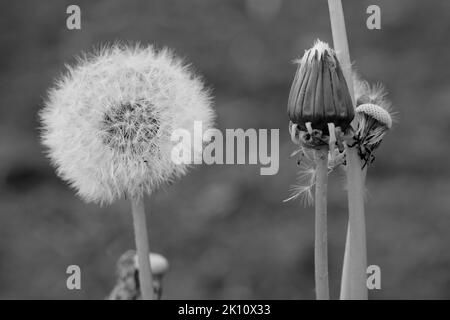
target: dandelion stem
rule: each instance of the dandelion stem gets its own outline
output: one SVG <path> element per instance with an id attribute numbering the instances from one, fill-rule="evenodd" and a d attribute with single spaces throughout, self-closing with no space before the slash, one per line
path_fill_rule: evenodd
<path id="1" fill-rule="evenodd" d="M 348 245 L 344 254 L 344 259 L 343 278 L 344 284 L 342 284 L 344 290 L 341 294 L 341 299 L 354 299 L 366 300 L 368 296 L 366 284 L 367 253 L 366 244 L 365 221 L 363 201 L 363 188 L 361 170 L 361 162 L 357 153 L 352 149 L 347 149 L 346 157 L 348 165 L 347 172 L 348 188 L 349 210 L 348 239 Z M 349 167 L 353 163 L 359 166 L 355 168 Z M 345 256 L 347 256 L 347 263 L 345 263 Z"/>
<path id="2" fill-rule="evenodd" d="M 151 270 L 149 255 L 149 247 L 147 230 L 144 201 L 143 202 L 143 197 L 131 198 L 133 220 L 135 235 L 135 239 L 137 250 L 139 270 L 139 280 L 142 298 L 144 300 L 153 300 L 154 296 L 153 285 L 153 280 Z"/>
<path id="3" fill-rule="evenodd" d="M 349 259 L 350 249 L 350 226 L 349 223 L 347 227 L 346 238 L 344 256 L 341 280 L 340 297 L 341 301 L 349 298 L 350 290 L 350 278 L 349 280 L 350 272 L 350 263 Z"/>
<path id="4" fill-rule="evenodd" d="M 341 284 L 340 298 L 341 300 L 350 299 L 350 272 L 351 274 L 350 267 L 350 245 L 351 245 L 350 240 L 350 224 L 348 224 L 346 236 L 345 248 L 343 266 Z M 365 180 L 367 172 L 367 168 L 363 170 L 363 187 L 365 184 Z"/>
<path id="5" fill-rule="evenodd" d="M 344 253 L 348 256 L 348 266 L 343 268 L 343 288 L 349 288 L 348 292 L 341 292 L 341 299 L 367 299 L 366 275 L 367 261 L 366 237 L 363 195 L 364 187 L 363 188 L 362 164 L 355 148 L 346 148 L 347 173 L 348 189 L 349 214 L 348 237 L 349 241 L 348 252 Z M 342 68 L 353 102 L 355 106 L 353 84 L 352 79 L 350 58 L 344 17 L 341 0 L 328 0 L 334 46 L 337 56 Z"/>
<path id="6" fill-rule="evenodd" d="M 329 300 L 328 266 L 327 237 L 327 195 L 328 163 L 328 148 L 323 148 L 319 150 L 315 150 L 316 173 L 315 194 L 315 274 L 316 296 L 317 300 Z"/>

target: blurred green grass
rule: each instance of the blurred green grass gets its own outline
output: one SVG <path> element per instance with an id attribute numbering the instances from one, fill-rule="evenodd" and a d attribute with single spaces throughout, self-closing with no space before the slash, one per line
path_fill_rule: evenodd
<path id="1" fill-rule="evenodd" d="M 258 166 L 198 166 L 184 179 L 159 191 L 147 204 L 150 209 L 150 234 L 152 249 L 169 257 L 172 267 L 165 283 L 165 298 L 257 298 L 294 299 L 313 298 L 313 217 L 311 208 L 302 208 L 298 202 L 282 203 L 289 193 L 289 186 L 295 182 L 296 163 L 289 155 L 294 149 L 288 137 L 285 109 L 290 85 L 295 69 L 291 62 L 318 38 L 332 42 L 326 1 L 281 1 L 273 11 L 262 11 L 250 1 L 191 0 L 187 1 L 78 1 L 82 11 L 82 31 L 68 31 L 65 27 L 67 1 L 34 1 L 1 2 L 0 69 L 0 298 L 81 299 L 104 298 L 113 286 L 115 263 L 119 256 L 134 245 L 128 204 L 125 200 L 104 208 L 84 203 L 54 174 L 39 143 L 37 113 L 48 90 L 67 62 L 74 62 L 73 56 L 98 44 L 117 40 L 136 41 L 171 47 L 195 66 L 214 90 L 219 128 L 280 128 L 280 170 L 277 176 L 259 176 Z M 379 0 L 375 1 L 344 1 L 352 57 L 364 79 L 383 82 L 389 90 L 399 121 L 378 151 L 376 164 L 369 172 L 366 210 L 368 231 L 369 263 L 380 265 L 382 272 L 382 290 L 370 292 L 374 299 L 408 298 L 415 299 L 450 298 L 450 232 L 449 168 L 450 152 L 446 138 L 450 132 L 450 61 L 448 37 L 450 26 L 448 1 Z M 342 178 L 334 175 L 330 188 L 329 246 L 332 296 L 337 298 L 346 226 L 346 196 L 342 188 Z M 379 4 L 382 14 L 382 31 L 370 31 L 365 28 L 366 9 L 369 4 Z M 76 264 L 82 268 L 82 291 L 66 290 L 66 266 Z"/>

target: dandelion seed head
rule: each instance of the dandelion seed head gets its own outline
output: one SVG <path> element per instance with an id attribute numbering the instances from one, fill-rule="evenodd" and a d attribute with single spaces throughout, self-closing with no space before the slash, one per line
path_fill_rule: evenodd
<path id="1" fill-rule="evenodd" d="M 381 84 L 371 85 L 367 82 L 363 80 L 354 72 L 353 77 L 355 90 L 356 104 L 356 112 L 357 128 L 355 134 L 355 138 L 358 144 L 358 153 L 360 157 L 364 162 L 364 166 L 372 164 L 375 159 L 374 152 L 379 146 L 388 130 L 390 130 L 395 120 L 391 104 L 387 98 L 387 93 L 385 89 Z"/>
<path id="2" fill-rule="evenodd" d="M 394 121 L 395 121 L 395 114 L 392 110 L 392 106 L 387 97 L 387 92 L 382 84 L 379 83 L 374 85 L 369 84 L 367 81 L 362 80 L 358 74 L 354 71 L 353 76 L 353 80 L 355 89 L 356 105 L 356 115 L 358 122 L 358 134 L 361 139 L 371 138 L 371 144 L 375 144 L 381 141 L 386 131 L 391 129 Z"/>
<path id="3" fill-rule="evenodd" d="M 188 168 L 187 164 L 175 164 L 171 159 L 171 151 L 175 143 L 170 140 L 173 130 L 184 129 L 193 133 L 194 121 L 202 121 L 203 130 L 209 129 L 213 124 L 214 114 L 211 105 L 211 99 L 200 78 L 194 75 L 190 68 L 166 49 L 158 51 L 150 46 L 127 46 L 118 44 L 110 47 L 103 47 L 91 54 L 85 54 L 77 60 L 77 65 L 67 67 L 66 72 L 49 92 L 45 105 L 40 114 L 42 125 L 42 142 L 47 149 L 48 155 L 55 167 L 58 175 L 76 189 L 78 194 L 87 202 L 110 203 L 123 196 L 138 197 L 151 192 L 160 185 L 186 173 Z"/>

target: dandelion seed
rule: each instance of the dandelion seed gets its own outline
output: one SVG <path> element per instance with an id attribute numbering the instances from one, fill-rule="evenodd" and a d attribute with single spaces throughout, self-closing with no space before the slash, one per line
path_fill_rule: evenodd
<path id="1" fill-rule="evenodd" d="M 300 160 L 298 162 L 299 168 L 299 172 L 296 184 L 290 188 L 291 194 L 288 198 L 282 202 L 292 201 L 290 200 L 300 199 L 304 206 L 308 206 L 313 204 L 314 198 L 313 193 L 313 189 L 315 185 L 316 165 L 313 158 L 313 154 L 308 150 L 302 147 L 297 151 L 292 154 L 294 155 L 301 154 Z"/>
<path id="2" fill-rule="evenodd" d="M 299 170 L 296 184 L 290 187 L 291 195 L 283 201 L 284 203 L 292 200 L 299 199 L 305 207 L 310 206 L 314 204 L 314 191 L 316 176 L 316 164 L 314 158 L 314 154 L 309 150 L 301 147 L 290 155 L 295 156 L 300 154 L 300 158 L 298 161 Z M 340 153 L 336 148 L 334 156 L 329 155 L 328 164 L 328 175 L 329 175 L 340 166 L 344 164 L 344 152 Z"/>

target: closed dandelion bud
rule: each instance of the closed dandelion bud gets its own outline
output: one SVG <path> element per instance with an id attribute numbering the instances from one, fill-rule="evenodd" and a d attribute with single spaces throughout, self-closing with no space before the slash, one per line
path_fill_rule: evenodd
<path id="1" fill-rule="evenodd" d="M 346 81 L 335 53 L 325 42 L 317 41 L 314 47 L 306 51 L 299 64 L 290 92 L 288 104 L 288 115 L 292 123 L 297 124 L 300 130 L 304 131 L 308 130 L 309 122 L 313 129 L 321 130 L 324 133 L 328 132 L 328 124 L 331 123 L 336 127 L 340 127 L 342 131 L 346 131 L 354 117 L 354 109 Z"/>

